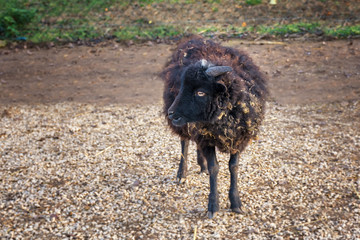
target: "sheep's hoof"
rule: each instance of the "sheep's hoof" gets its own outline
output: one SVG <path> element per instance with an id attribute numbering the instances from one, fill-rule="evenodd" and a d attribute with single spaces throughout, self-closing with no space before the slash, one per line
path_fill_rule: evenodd
<path id="1" fill-rule="evenodd" d="M 178 176 L 177 181 L 179 184 L 185 184 L 187 182 L 186 178 L 179 178 Z"/>
<path id="2" fill-rule="evenodd" d="M 201 169 L 201 172 L 200 170 L 199 174 L 203 174 L 208 175 L 209 173 L 207 169 Z"/>
<path id="3" fill-rule="evenodd" d="M 244 210 L 243 212 L 240 208 L 232 208 L 232 211 L 238 214 L 244 214 Z"/>
<path id="4" fill-rule="evenodd" d="M 216 217 L 217 213 L 218 212 L 214 212 L 208 211 L 208 218 L 211 219 L 215 217 Z"/>

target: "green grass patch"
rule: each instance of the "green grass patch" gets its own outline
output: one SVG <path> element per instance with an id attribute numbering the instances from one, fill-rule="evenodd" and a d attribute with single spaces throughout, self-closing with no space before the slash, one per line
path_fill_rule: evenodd
<path id="1" fill-rule="evenodd" d="M 150 39 L 172 37 L 181 33 L 181 29 L 172 26 L 168 26 L 151 24 L 145 19 L 139 19 L 135 21 L 133 26 L 121 26 L 121 24 L 113 24 L 111 17 L 104 14 L 113 7 L 125 7 L 131 4 L 138 4 L 140 7 L 145 5 L 162 2 L 165 0 L 139 0 L 135 1 L 127 0 L 39 0 L 35 1 L 23 0 L 0 0 L 0 40 L 27 40 L 36 43 L 54 41 L 67 42 L 65 41 L 88 40 L 115 37 L 120 40 L 139 39 Z"/>
<path id="2" fill-rule="evenodd" d="M 195 29 L 194 33 L 200 34 L 207 37 L 212 37 L 216 35 L 227 37 L 241 37 L 248 33 L 263 35 L 268 34 L 277 37 L 282 37 L 293 34 L 298 34 L 299 36 L 307 34 L 316 35 L 321 35 L 327 37 L 333 37 L 341 39 L 353 36 L 360 36 L 360 25 L 348 26 L 342 26 L 332 27 L 324 26 L 319 23 L 296 23 L 292 24 L 283 24 L 285 25 L 278 24 L 271 26 L 262 25 L 256 26 L 236 26 L 230 25 L 225 27 L 213 26 L 208 26 Z"/>
<path id="3" fill-rule="evenodd" d="M 252 6 L 257 5 L 262 3 L 262 0 L 245 0 L 245 3 L 248 5 Z"/>
<path id="4" fill-rule="evenodd" d="M 223 37 L 240 38 L 246 33 L 253 32 L 256 30 L 253 26 L 248 26 L 246 27 L 240 26 L 229 25 L 225 27 L 223 26 L 212 26 L 202 27 L 195 29 L 194 33 L 202 35 L 206 37 L 223 36 Z"/>
<path id="5" fill-rule="evenodd" d="M 281 36 L 286 34 L 307 33 L 314 33 L 321 28 L 320 24 L 316 23 L 297 23 L 293 24 L 280 25 L 268 26 L 259 26 L 257 31 L 261 34 L 265 34 L 265 33 L 273 35 Z"/>
<path id="6" fill-rule="evenodd" d="M 9 5 L 9 7 L 0 12 L 0 36 L 2 39 L 9 38 L 13 38 L 23 33 L 27 33 L 28 29 L 28 24 L 33 21 L 36 11 L 34 8 L 27 9 L 19 8 L 14 4 L 15 5 Z"/>
<path id="7" fill-rule="evenodd" d="M 323 26 L 318 23 L 295 23 L 293 24 L 278 25 L 270 26 L 257 26 L 256 31 L 260 34 L 268 34 L 278 36 L 284 36 L 288 34 L 298 34 L 302 35 L 308 33 L 317 35 L 321 35 L 329 37 L 346 38 L 352 36 L 360 36 L 360 25 L 348 26 L 341 26 L 333 27 Z"/>
<path id="8" fill-rule="evenodd" d="M 0 39 L 8 42 L 20 40 L 30 41 L 36 43 L 51 42 L 68 42 L 80 40 L 88 41 L 112 38 L 119 40 L 152 40 L 158 38 L 170 38 L 191 33 L 196 33 L 208 37 L 218 36 L 239 38 L 244 37 L 248 33 L 255 35 L 267 34 L 278 37 L 283 37 L 290 34 L 297 34 L 302 35 L 307 33 L 338 38 L 344 38 L 360 35 L 360 25 L 331 27 L 316 23 L 309 23 L 277 24 L 268 26 L 264 25 L 251 26 L 244 22 L 237 25 L 230 25 L 211 24 L 207 26 L 198 27 L 190 24 L 186 25 L 174 25 L 163 23 L 154 23 L 150 19 L 140 18 L 134 21 L 131 25 L 118 22 L 112 17 L 111 12 L 118 13 L 130 6 L 136 9 L 157 3 L 172 4 L 199 4 L 194 0 L 138 0 L 134 1 L 128 0 L 61 0 L 0 0 Z M 209 6 L 209 11 L 218 12 L 222 0 L 202 0 L 202 3 L 215 4 Z M 255 5 L 265 3 L 265 1 L 257 0 L 242 0 L 241 3 L 247 5 Z"/>
<path id="9" fill-rule="evenodd" d="M 345 38 L 349 36 L 360 36 L 360 25 L 356 25 L 354 26 L 341 26 L 333 28 L 328 28 L 324 30 L 324 31 L 327 36 L 331 36 L 341 38 Z"/>
<path id="10" fill-rule="evenodd" d="M 92 26 L 85 25 L 83 26 L 72 29 L 54 28 L 50 28 L 42 29 L 41 31 L 37 31 L 30 35 L 28 39 L 30 42 L 37 43 L 49 42 L 53 41 L 62 42 L 72 42 L 78 40 L 91 40 L 104 37 L 104 32 Z"/>

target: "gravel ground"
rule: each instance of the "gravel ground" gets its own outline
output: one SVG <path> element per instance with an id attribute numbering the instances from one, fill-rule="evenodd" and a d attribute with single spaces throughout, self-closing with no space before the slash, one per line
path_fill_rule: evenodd
<path id="1" fill-rule="evenodd" d="M 220 162 L 219 185 L 221 210 L 215 219 L 210 220 L 206 218 L 208 187 L 208 176 L 200 174 L 195 158 L 195 146 L 191 144 L 189 174 L 187 183 L 180 185 L 175 182 L 180 150 L 180 141 L 170 133 L 161 114 L 161 102 L 155 106 L 139 106 L 122 105 L 100 106 L 87 104 L 65 103 L 50 105 L 36 105 L 0 106 L 0 236 L 4 239 L 12 238 L 37 239 L 142 239 L 270 239 L 360 239 L 360 152 L 360 101 L 318 105 L 280 105 L 269 102 L 267 114 L 259 140 L 250 145 L 242 155 L 239 169 L 240 183 L 240 196 L 243 202 L 244 215 L 236 215 L 230 211 L 228 198 L 229 176 L 227 165 L 228 155 L 217 154 Z"/>

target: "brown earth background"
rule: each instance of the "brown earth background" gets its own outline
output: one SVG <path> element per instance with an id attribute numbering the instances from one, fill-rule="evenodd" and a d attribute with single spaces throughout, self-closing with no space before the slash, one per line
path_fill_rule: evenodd
<path id="1" fill-rule="evenodd" d="M 140 104 L 157 103 L 161 101 L 163 85 L 158 75 L 174 48 L 175 44 L 158 44 L 151 42 L 145 44 L 128 46 L 122 45 L 115 42 L 106 42 L 92 47 L 67 45 L 46 49 L 39 48 L 10 50 L 6 49 L 0 50 L 0 103 L 5 104 L 27 103 L 31 104 L 69 101 L 104 104 L 117 103 L 136 103 Z M 323 41 L 319 42 L 260 42 L 233 40 L 223 41 L 223 44 L 243 50 L 248 53 L 266 74 L 268 78 L 273 100 L 283 104 L 323 103 L 359 99 L 360 93 L 360 40 Z"/>

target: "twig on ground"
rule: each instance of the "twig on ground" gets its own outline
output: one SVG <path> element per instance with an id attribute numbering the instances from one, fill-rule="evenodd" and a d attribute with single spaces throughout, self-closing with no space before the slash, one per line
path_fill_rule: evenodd
<path id="1" fill-rule="evenodd" d="M 103 150 L 95 154 L 95 157 L 105 152 L 109 149 L 113 147 L 115 144 L 113 144 Z"/>

